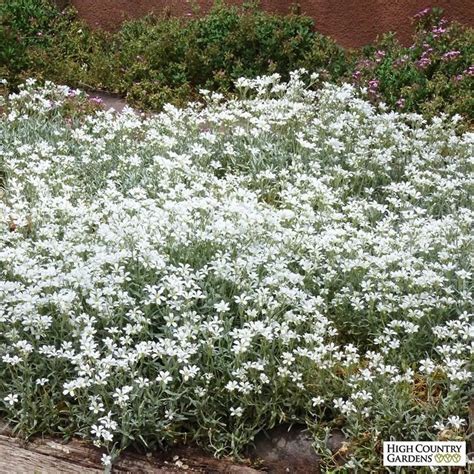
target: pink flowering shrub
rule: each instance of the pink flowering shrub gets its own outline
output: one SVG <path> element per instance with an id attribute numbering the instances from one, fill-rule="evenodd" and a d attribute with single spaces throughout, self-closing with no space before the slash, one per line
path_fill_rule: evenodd
<path id="1" fill-rule="evenodd" d="M 474 101 L 472 93 L 472 77 L 474 69 L 474 37 L 473 30 L 447 20 L 443 17 L 441 9 L 427 8 L 414 15 L 415 33 L 412 44 L 408 47 L 401 46 L 393 34 L 386 35 L 375 44 L 364 48 L 362 55 L 356 51 L 355 71 L 351 75 L 351 81 L 367 88 L 368 98 L 373 102 L 384 102 L 390 107 L 400 110 L 421 112 L 429 116 L 442 112 L 463 115 L 470 124 L 473 120 Z"/>

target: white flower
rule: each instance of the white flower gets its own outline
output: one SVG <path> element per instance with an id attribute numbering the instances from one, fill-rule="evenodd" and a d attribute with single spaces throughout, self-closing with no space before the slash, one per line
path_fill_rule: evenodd
<path id="1" fill-rule="evenodd" d="M 427 374 L 431 374 L 435 371 L 436 367 L 432 360 L 427 358 L 420 361 L 420 371 Z"/>
<path id="2" fill-rule="evenodd" d="M 106 454 L 102 454 L 101 461 L 103 465 L 107 467 L 111 466 L 112 461 L 112 457 L 111 456 Z"/>
<path id="3" fill-rule="evenodd" d="M 355 413 L 358 411 L 357 410 L 354 404 L 350 401 L 349 400 L 345 401 L 341 398 L 338 398 L 333 400 L 334 406 L 335 408 L 340 410 L 342 414 L 347 415 L 351 413 Z"/>
<path id="4" fill-rule="evenodd" d="M 187 381 L 194 378 L 198 373 L 200 371 L 199 367 L 198 367 L 194 365 L 189 365 L 191 366 L 186 366 L 179 370 L 183 377 L 183 381 Z"/>
<path id="5" fill-rule="evenodd" d="M 364 402 L 366 402 L 372 400 L 372 394 L 366 391 L 366 390 L 362 390 L 352 394 L 351 397 L 354 400 L 360 400 Z"/>
<path id="6" fill-rule="evenodd" d="M 230 413 L 232 417 L 241 417 L 244 411 L 242 407 L 236 407 L 238 408 L 231 407 L 230 409 Z"/>
<path id="7" fill-rule="evenodd" d="M 214 307 L 217 312 L 220 313 L 228 312 L 230 310 L 230 306 L 227 302 L 223 301 L 219 301 L 221 302 L 214 304 Z"/>
<path id="8" fill-rule="evenodd" d="M 77 387 L 77 385 L 75 381 L 71 381 L 73 382 L 65 383 L 64 385 L 63 395 L 75 396 L 75 391 Z"/>
<path id="9" fill-rule="evenodd" d="M 137 386 L 141 388 L 148 387 L 150 384 L 150 382 L 148 378 L 144 377 L 137 377 L 134 381 Z"/>
<path id="10" fill-rule="evenodd" d="M 208 393 L 207 389 L 206 389 L 202 387 L 197 387 L 195 390 L 196 395 L 201 398 L 202 397 L 203 397 Z"/>
<path id="11" fill-rule="evenodd" d="M 466 423 L 466 421 L 458 416 L 456 415 L 452 415 L 454 416 L 449 416 L 447 420 L 448 425 L 455 429 L 461 429 Z"/>
<path id="12" fill-rule="evenodd" d="M 158 376 L 156 377 L 156 381 L 164 385 L 166 385 L 173 380 L 173 379 L 169 371 L 160 371 Z"/>
<path id="13" fill-rule="evenodd" d="M 317 396 L 318 397 L 314 397 L 310 400 L 312 401 L 312 406 L 315 407 L 319 406 L 323 404 L 324 404 L 324 398 Z"/>
<path id="14" fill-rule="evenodd" d="M 94 425 L 91 426 L 91 434 L 95 436 L 97 437 L 95 438 L 101 438 L 104 431 L 104 427 L 103 426 L 94 424 Z"/>
<path id="15" fill-rule="evenodd" d="M 97 414 L 105 411 L 104 403 L 100 400 L 98 396 L 94 396 L 90 398 L 90 402 L 89 409 L 91 411 L 95 414 Z"/>
<path id="16" fill-rule="evenodd" d="M 11 406 L 15 405 L 18 401 L 19 399 L 19 395 L 17 394 L 8 394 L 4 399 L 5 403 L 6 402 Z"/>
<path id="17" fill-rule="evenodd" d="M 117 388 L 113 394 L 113 397 L 118 405 L 122 407 L 124 407 L 126 404 L 130 399 L 130 398 L 129 394 L 133 391 L 133 387 L 131 386 L 125 386 L 121 388 Z"/>
<path id="18" fill-rule="evenodd" d="M 235 381 L 230 381 L 226 384 L 225 388 L 230 392 L 232 392 L 236 390 L 239 386 L 239 382 Z"/>

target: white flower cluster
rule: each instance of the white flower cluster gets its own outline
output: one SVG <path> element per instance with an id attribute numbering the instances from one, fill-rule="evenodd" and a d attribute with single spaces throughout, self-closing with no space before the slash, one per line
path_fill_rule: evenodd
<path id="1" fill-rule="evenodd" d="M 72 93 L 65 88 L 25 86 L 19 96 L 7 98 L 0 130 L 0 391 L 10 417 L 15 418 L 19 404 L 35 403 L 38 416 L 59 423 L 55 410 L 65 409 L 70 419 L 65 424 L 92 434 L 97 444 L 108 446 L 131 433 L 152 439 L 169 440 L 184 430 L 225 444 L 225 449 L 239 449 L 258 429 L 278 420 L 313 417 L 325 409 L 369 423 L 373 408 L 386 403 L 387 392 L 408 390 L 423 377 L 427 384 L 440 384 L 448 416 L 457 416 L 471 375 L 468 364 L 472 353 L 471 280 L 473 212 L 468 191 L 472 185 L 473 134 L 456 135 L 453 125 L 441 118 L 428 126 L 420 116 L 384 113 L 358 97 L 352 86 L 326 85 L 316 93 L 305 86 L 304 72 L 295 72 L 287 84 L 275 76 L 238 82 L 246 97 L 225 102 L 209 93 L 206 106 L 194 104 L 182 110 L 170 106 L 158 115 L 144 118 L 127 109 L 123 114 L 104 112 L 66 122 L 51 104 Z"/>

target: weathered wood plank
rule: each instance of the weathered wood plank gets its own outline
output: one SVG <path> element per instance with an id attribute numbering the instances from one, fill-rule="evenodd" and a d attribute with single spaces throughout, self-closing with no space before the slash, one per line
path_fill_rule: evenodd
<path id="1" fill-rule="evenodd" d="M 0 427 L 0 452 L 0 474 L 99 474 L 103 472 L 101 461 L 102 452 L 90 444 L 79 440 L 75 440 L 65 443 L 50 438 L 36 439 L 27 443 L 11 435 L 6 425 Z M 168 474 L 182 472 L 195 472 L 210 474 L 216 473 L 233 474 L 257 474 L 263 472 L 252 468 L 244 464 L 236 464 L 231 461 L 215 459 L 195 448 L 175 448 L 169 453 L 154 453 L 146 455 L 130 452 L 125 453 L 114 465 L 113 472 L 118 473 L 149 474 Z"/>
<path id="2" fill-rule="evenodd" d="M 86 474 L 99 474 L 103 472 L 102 470 L 82 464 L 66 461 L 57 457 L 32 451 L 23 447 L 14 439 L 10 439 L 4 436 L 0 436 L 0 474 L 10 474 L 14 473 L 22 474 L 26 473 L 51 474 L 55 473 Z"/>

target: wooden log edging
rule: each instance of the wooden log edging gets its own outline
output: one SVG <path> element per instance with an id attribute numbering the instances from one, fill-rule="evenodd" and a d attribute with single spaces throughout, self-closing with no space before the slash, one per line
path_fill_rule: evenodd
<path id="1" fill-rule="evenodd" d="M 27 442 L 13 436 L 4 424 L 0 431 L 0 474 L 100 474 L 105 471 L 101 463 L 102 451 L 87 442 L 75 439 L 67 443 L 51 438 L 40 438 Z M 188 472 L 196 473 L 255 474 L 266 472 L 254 469 L 245 464 L 237 464 L 230 460 L 213 458 L 196 448 L 190 447 L 180 447 L 167 452 L 152 453 L 145 455 L 132 452 L 125 452 L 114 464 L 112 473 L 155 474 L 166 474 Z"/>

